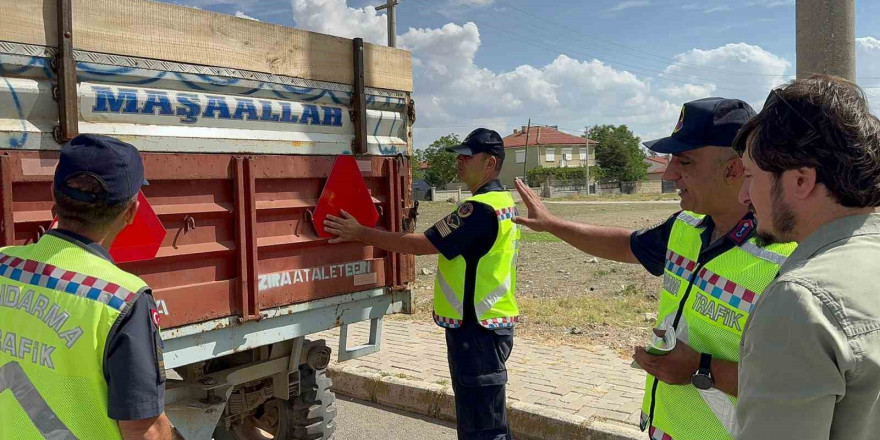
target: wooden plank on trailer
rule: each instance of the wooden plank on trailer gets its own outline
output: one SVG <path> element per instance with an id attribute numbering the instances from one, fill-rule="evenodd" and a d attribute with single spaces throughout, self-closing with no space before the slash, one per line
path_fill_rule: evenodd
<path id="1" fill-rule="evenodd" d="M 254 71 L 314 80 L 349 84 L 353 83 L 352 40 L 180 6 L 144 0 L 73 0 L 74 49 L 80 50 Z M 57 0 L 0 0 L 1 22 L 0 41 L 57 47 Z M 365 86 L 412 92 L 411 56 L 408 51 L 370 44 L 365 44 Z"/>

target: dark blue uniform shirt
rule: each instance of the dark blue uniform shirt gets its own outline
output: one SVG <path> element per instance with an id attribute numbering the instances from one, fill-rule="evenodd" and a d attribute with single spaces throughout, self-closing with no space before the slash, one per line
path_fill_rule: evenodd
<path id="1" fill-rule="evenodd" d="M 465 202 L 453 213 L 448 215 L 426 231 L 425 235 L 444 257 L 451 260 L 459 256 L 464 257 L 466 264 L 464 295 L 464 314 L 463 325 L 469 325 L 478 323 L 474 307 L 474 295 L 478 261 L 490 251 L 497 237 L 499 225 L 497 215 L 491 207 L 483 203 Z M 482 194 L 495 191 L 506 191 L 498 180 L 492 180 L 477 190 L 474 195 Z M 511 334 L 511 329 L 498 329 L 494 331 L 499 334 Z"/>
<path id="2" fill-rule="evenodd" d="M 115 420 L 136 420 L 156 417 L 162 414 L 164 410 L 165 378 L 162 355 L 162 343 L 158 326 L 153 322 L 151 311 L 158 309 L 149 289 L 142 292 L 125 314 L 118 318 L 108 338 L 104 356 L 104 376 L 108 385 L 108 416 Z M 55 229 L 48 232 L 52 236 L 63 239 L 111 262 L 113 261 L 108 251 L 99 244 L 87 238 L 69 231 Z"/>
<path id="3" fill-rule="evenodd" d="M 670 237 L 674 223 L 680 212 L 676 212 L 662 223 L 653 227 L 635 231 L 630 235 L 630 245 L 633 253 L 646 270 L 658 277 L 663 274 L 666 261 L 666 254 Z M 716 257 L 749 239 L 754 233 L 756 226 L 756 222 L 752 213 L 748 213 L 737 226 L 721 239 L 713 243 L 709 243 L 715 226 L 713 219 L 709 215 L 704 218 L 697 227 L 704 228 L 701 234 L 702 244 L 698 262 L 704 263 Z M 742 230 L 743 234 L 736 234 Z"/>

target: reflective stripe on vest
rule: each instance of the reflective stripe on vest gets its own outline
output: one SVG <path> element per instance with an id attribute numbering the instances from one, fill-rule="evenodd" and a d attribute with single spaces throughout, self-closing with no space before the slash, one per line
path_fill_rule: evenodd
<path id="1" fill-rule="evenodd" d="M 487 205 L 495 212 L 498 223 L 498 232 L 492 247 L 479 261 L 474 286 L 474 310 L 479 324 L 486 328 L 492 329 L 513 327 L 518 321 L 519 311 L 515 301 L 517 245 L 520 234 L 519 227 L 512 222 L 516 215 L 516 206 L 509 192 L 503 191 L 475 195 L 462 203 L 481 203 Z M 450 260 L 440 255 L 438 259 L 438 268 L 435 280 L 434 307 L 434 320 L 438 325 L 448 328 L 455 328 L 461 325 L 464 314 L 464 289 L 467 263 L 462 255 Z"/>
<path id="2" fill-rule="evenodd" d="M 476 316 L 482 316 L 489 312 L 500 299 L 509 293 L 511 286 L 511 278 L 507 277 L 502 284 L 493 290 L 483 299 L 475 304 Z"/>
<path id="3" fill-rule="evenodd" d="M 745 323 L 761 293 L 774 278 L 784 260 L 795 248 L 795 244 L 776 244 L 765 247 L 758 246 L 753 238 L 728 250 L 708 261 L 700 262 L 703 216 L 683 211 L 674 222 L 667 249 L 663 283 L 656 325 L 675 325 L 677 338 L 698 352 L 709 353 L 715 358 L 735 362 L 739 361 L 739 347 Z M 668 385 L 648 375 L 646 382 L 646 393 L 643 403 L 642 428 L 650 428 L 651 437 L 658 440 L 673 438 L 677 440 L 732 439 L 736 430 L 735 409 L 736 399 L 716 389 L 702 391 L 691 385 Z"/>
<path id="4" fill-rule="evenodd" d="M 694 215 L 685 211 L 683 211 L 677 216 L 677 220 L 681 221 L 691 226 L 696 227 L 700 224 L 705 216 Z"/>
<path id="5" fill-rule="evenodd" d="M 784 264 L 787 259 L 786 255 L 777 254 L 759 246 L 752 242 L 745 242 L 739 248 L 755 256 L 780 266 Z"/>
<path id="6" fill-rule="evenodd" d="M 45 439 L 70 440 L 78 440 L 61 421 L 60 421 L 23 370 L 19 363 L 12 361 L 0 367 L 0 394 L 9 389 L 15 399 Z"/>
<path id="7" fill-rule="evenodd" d="M 449 284 L 446 280 L 442 273 L 438 271 L 437 276 L 437 282 L 439 285 L 440 289 L 443 294 L 445 299 L 449 304 L 452 308 L 458 311 L 459 315 L 463 315 L 463 306 L 461 300 L 458 295 Z"/>
<path id="8" fill-rule="evenodd" d="M 124 313 L 132 300 L 136 294 L 116 284 L 85 275 L 62 269 L 52 265 L 30 260 L 25 260 L 0 253 L 0 276 L 31 285 L 55 290 L 90 299 L 109 306 Z"/>
<path id="9" fill-rule="evenodd" d="M 48 439 L 121 439 L 118 422 L 108 417 L 108 387 L 104 373 L 104 358 L 107 341 L 113 328 L 146 287 L 142 280 L 121 270 L 112 263 L 62 238 L 47 233 L 36 244 L 0 249 L 0 329 L 2 336 L 0 359 L 6 388 L 10 387 L 10 374 L 14 380 L 11 390 L 16 399 L 0 399 L 0 438 L 33 438 L 41 435 Z M 21 398 L 22 387 L 28 388 L 25 400 Z"/>

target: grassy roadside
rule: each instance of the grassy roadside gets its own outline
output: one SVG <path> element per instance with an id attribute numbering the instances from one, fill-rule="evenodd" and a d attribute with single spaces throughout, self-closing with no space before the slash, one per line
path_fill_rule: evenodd
<path id="1" fill-rule="evenodd" d="M 561 197 L 555 197 L 547 200 L 554 201 L 618 201 L 622 202 L 651 201 L 678 201 L 680 198 L 677 193 L 666 193 L 662 194 L 626 194 L 604 195 L 576 195 Z"/>
<path id="2" fill-rule="evenodd" d="M 597 345 L 615 348 L 624 356 L 632 345 L 644 343 L 648 338 L 661 280 L 650 275 L 641 266 L 621 263 L 595 258 L 576 249 L 550 234 L 523 229 L 518 265 L 517 298 L 523 320 L 517 328 L 517 335 L 550 343 L 561 343 L 587 347 Z M 627 204 L 601 205 L 563 204 L 547 206 L 555 214 L 566 219 L 594 224 L 635 229 L 650 226 L 668 217 L 678 208 L 665 204 Z M 436 256 L 421 256 L 416 258 L 416 279 L 413 285 L 415 314 L 399 315 L 393 318 L 431 323 L 431 317 Z M 421 206 L 417 230 L 423 231 L 452 210 L 453 205 L 446 202 L 423 202 Z M 519 206 L 520 214 L 526 213 L 525 206 Z"/>

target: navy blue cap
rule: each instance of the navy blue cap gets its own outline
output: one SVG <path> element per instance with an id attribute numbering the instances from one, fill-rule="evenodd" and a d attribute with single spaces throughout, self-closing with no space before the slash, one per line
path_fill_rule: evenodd
<path id="1" fill-rule="evenodd" d="M 477 128 L 469 134 L 461 144 L 457 146 L 447 148 L 446 150 L 457 154 L 469 156 L 481 153 L 485 153 L 499 158 L 504 159 L 505 153 L 502 137 L 496 131 L 484 128 Z"/>
<path id="2" fill-rule="evenodd" d="M 711 97 L 689 102 L 683 105 L 678 122 L 671 136 L 656 140 L 644 142 L 645 146 L 653 151 L 664 154 L 674 154 L 709 146 L 730 147 L 737 133 L 744 124 L 756 114 L 752 107 L 742 100 Z"/>
<path id="3" fill-rule="evenodd" d="M 144 168 L 140 154 L 134 146 L 111 137 L 91 134 L 81 134 L 62 146 L 59 162 L 55 171 L 54 188 L 70 198 L 87 203 L 102 202 L 112 205 L 127 201 L 137 195 L 141 187 L 149 184 L 144 178 Z M 67 185 L 69 179 L 82 175 L 89 175 L 97 179 L 105 190 L 98 193 L 85 192 Z"/>

